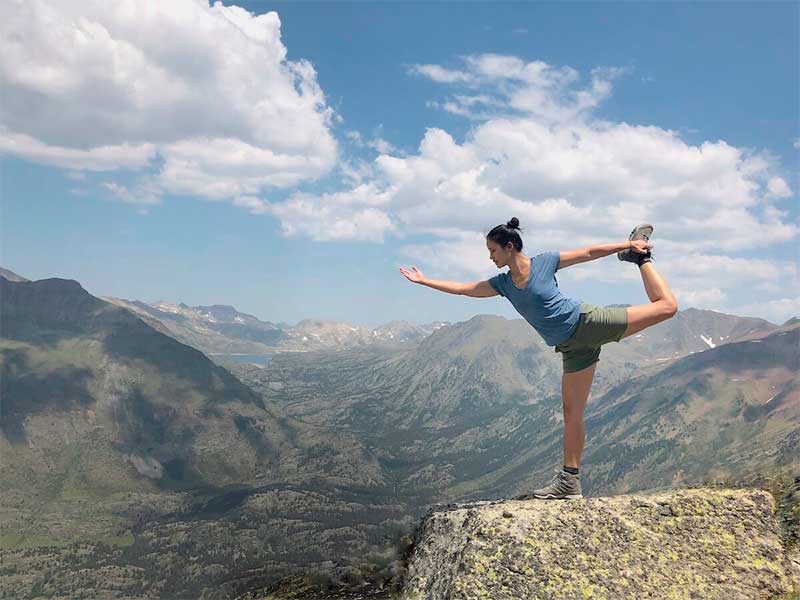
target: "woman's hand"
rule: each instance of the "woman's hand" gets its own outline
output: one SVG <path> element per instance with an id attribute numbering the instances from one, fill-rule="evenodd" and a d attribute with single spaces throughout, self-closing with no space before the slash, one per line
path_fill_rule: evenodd
<path id="1" fill-rule="evenodd" d="M 646 254 L 651 247 L 654 245 L 644 240 L 632 240 L 631 243 L 631 249 L 639 253 Z"/>
<path id="2" fill-rule="evenodd" d="M 401 267 L 399 270 L 407 279 L 415 283 L 420 283 L 423 281 L 424 277 L 421 271 L 418 270 L 416 266 L 412 266 L 412 271 L 410 271 Z"/>

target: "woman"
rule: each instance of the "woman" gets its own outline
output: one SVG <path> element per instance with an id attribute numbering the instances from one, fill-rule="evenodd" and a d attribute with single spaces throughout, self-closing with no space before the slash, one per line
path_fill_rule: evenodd
<path id="1" fill-rule="evenodd" d="M 523 254 L 518 219 L 513 218 L 505 225 L 498 225 L 486 235 L 486 243 L 490 259 L 500 268 L 508 266 L 510 270 L 483 281 L 472 283 L 460 283 L 428 279 L 414 266 L 411 271 L 400 268 L 401 273 L 412 282 L 450 293 L 478 297 L 504 296 L 556 352 L 563 353 L 562 398 L 564 421 L 563 464 L 548 485 L 516 498 L 566 499 L 582 499 L 579 468 L 585 437 L 583 415 L 602 345 L 612 341 L 616 342 L 675 315 L 678 308 L 676 299 L 652 263 L 649 239 L 654 227 L 648 224 L 639 225 L 631 233 L 627 242 L 602 244 L 560 252 L 543 252 L 531 258 Z M 638 264 L 650 304 L 610 308 L 594 306 L 562 295 L 555 277 L 556 270 L 616 253 L 620 260 Z"/>

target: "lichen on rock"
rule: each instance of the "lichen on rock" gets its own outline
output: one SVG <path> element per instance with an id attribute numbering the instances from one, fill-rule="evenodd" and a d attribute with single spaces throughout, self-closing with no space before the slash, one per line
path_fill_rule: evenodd
<path id="1" fill-rule="evenodd" d="M 513 500 L 443 507 L 429 511 L 416 532 L 403 584 L 403 600 L 489 599 L 494 600 L 622 599 L 633 598 L 752 600 L 758 598 L 768 599 L 790 593 L 793 587 L 774 511 L 774 499 L 767 491 L 748 489 L 692 489 L 665 493 L 628 495 L 577 500 Z"/>

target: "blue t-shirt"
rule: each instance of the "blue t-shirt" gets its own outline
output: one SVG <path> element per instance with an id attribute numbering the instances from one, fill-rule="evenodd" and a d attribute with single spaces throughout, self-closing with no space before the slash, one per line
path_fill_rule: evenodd
<path id="1" fill-rule="evenodd" d="M 509 300 L 517 311 L 542 337 L 547 345 L 555 346 L 569 339 L 576 329 L 580 316 L 581 301 L 563 295 L 558 287 L 555 275 L 560 259 L 560 253 L 555 251 L 539 253 L 531 259 L 530 277 L 525 289 L 520 289 L 513 283 L 509 272 L 500 273 L 488 280 L 494 289 L 501 295 Z"/>

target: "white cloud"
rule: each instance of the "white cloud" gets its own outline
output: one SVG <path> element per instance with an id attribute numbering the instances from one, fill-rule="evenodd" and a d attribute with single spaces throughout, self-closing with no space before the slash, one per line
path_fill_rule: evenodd
<path id="1" fill-rule="evenodd" d="M 374 171 L 372 163 L 359 159 L 351 160 L 342 159 L 337 166 L 341 175 L 343 183 L 348 184 L 353 186 L 357 186 L 365 180 L 374 176 Z"/>
<path id="2" fill-rule="evenodd" d="M 768 200 L 785 192 L 775 156 L 733 146 L 722 140 L 690 144 L 668 129 L 602 120 L 593 116 L 593 108 L 611 93 L 611 81 L 620 74 L 616 69 L 594 69 L 588 86 L 581 88 L 579 74 L 573 69 L 497 55 L 481 55 L 464 58 L 465 69 L 456 71 L 434 65 L 415 65 L 410 72 L 452 85 L 458 91 L 435 106 L 476 120 L 462 143 L 440 128 L 427 128 L 416 152 L 406 156 L 377 156 L 371 177 L 360 178 L 356 188 L 337 193 L 337 203 L 346 203 L 348 214 L 373 203 L 364 189 L 380 195 L 381 216 L 394 226 L 382 228 L 381 233 L 431 235 L 440 239 L 406 245 L 400 251 L 443 276 L 451 268 L 464 277 L 481 278 L 490 270 L 483 237 L 490 228 L 514 215 L 521 219 L 526 254 L 625 240 L 636 222 L 653 222 L 656 264 L 679 296 L 680 305 L 714 308 L 731 299 L 744 280 L 765 290 L 797 277 L 793 261 L 740 257 L 738 253 L 796 239 L 799 230 L 787 211 L 777 210 Z M 641 278 L 637 270 L 610 258 L 568 270 L 558 278 L 564 282 L 595 281 L 636 283 Z M 314 229 L 322 232 L 333 203 L 329 196 L 302 196 L 305 218 L 320 219 Z"/>
<path id="3" fill-rule="evenodd" d="M 437 65 L 427 64 L 411 65 L 408 70 L 410 74 L 415 74 L 427 77 L 437 82 L 445 83 L 468 82 L 472 80 L 472 76 L 468 73 L 461 71 L 447 69 Z"/>
<path id="4" fill-rule="evenodd" d="M 360 132 L 356 131 L 345 131 L 345 136 L 359 146 L 363 146 L 364 142 L 363 143 L 363 138 Z"/>
<path id="5" fill-rule="evenodd" d="M 475 264 L 487 264 L 488 252 L 485 247 L 485 241 L 481 233 L 434 227 L 426 230 L 426 232 L 443 238 L 442 240 L 426 244 L 405 246 L 400 253 L 412 260 L 431 266 L 431 271 L 425 275 L 437 278 L 453 272 L 469 272 L 473 270 Z"/>
<path id="6" fill-rule="evenodd" d="M 485 118 L 490 116 L 522 114 L 534 117 L 543 122 L 558 123 L 583 118 L 604 99 L 610 94 L 612 81 L 625 71 L 619 68 L 597 68 L 592 71 L 588 88 L 576 88 L 580 78 L 578 72 L 570 67 L 555 67 L 541 61 L 526 62 L 515 56 L 488 53 L 463 57 L 466 70 L 452 70 L 436 65 L 411 65 L 409 73 L 426 77 L 436 82 L 463 86 L 467 93 L 457 93 L 443 101 L 431 104 L 454 114 L 473 117 Z"/>
<path id="7" fill-rule="evenodd" d="M 622 69 L 602 67 L 582 76 L 576 69 L 497 54 L 466 55 L 457 69 L 433 64 L 411 65 L 408 72 L 447 86 L 447 94 L 428 105 L 473 120 L 468 136 L 459 142 L 440 127 L 425 130 L 416 152 L 406 156 L 386 139 L 380 127 L 369 136 L 350 130 L 344 134 L 354 146 L 378 152 L 374 161 L 340 159 L 330 125 L 336 118 L 316 80 L 315 68 L 305 60 L 288 61 L 276 12 L 254 15 L 238 7 L 185 0 L 161 3 L 37 1 L 4 3 L 0 9 L 0 82 L 5 96 L 0 108 L 0 151 L 76 172 L 155 169 L 127 187 L 106 177 L 102 189 L 120 200 L 144 207 L 155 204 L 164 192 L 228 201 L 255 214 L 269 214 L 280 220 L 283 236 L 302 235 L 314 240 L 359 240 L 381 243 L 390 235 L 426 234 L 439 239 L 405 246 L 406 254 L 442 269 L 451 266 L 479 278 L 490 266 L 482 238 L 489 228 L 515 215 L 521 220 L 527 253 L 624 240 L 633 225 L 643 221 L 655 224 L 656 261 L 685 304 L 712 305 L 732 298 L 743 277 L 765 290 L 796 274 L 786 262 L 724 256 L 797 239 L 799 227 L 771 201 L 792 195 L 774 156 L 716 141 L 690 145 L 677 132 L 655 126 L 606 121 L 595 116 L 595 109 L 609 96 Z M 568 271 L 564 278 L 624 282 L 640 278 L 635 268 L 621 268 L 613 259 Z M 349 188 L 324 194 L 303 193 L 291 188 L 328 174 L 335 166 Z M 269 202 L 263 195 L 276 187 L 291 190 L 286 202 Z"/>
<path id="8" fill-rule="evenodd" d="M 158 179 L 165 190 L 174 193 L 221 199 L 243 194 L 257 194 L 261 189 L 271 187 L 284 188 L 293 186 L 310 177 L 318 177 L 331 168 L 326 157 L 313 153 L 306 154 L 278 153 L 269 148 L 244 142 L 234 138 L 219 138 L 213 139 L 193 138 L 164 145 L 161 151 L 166 160 Z"/>
<path id="9" fill-rule="evenodd" d="M 122 168 L 137 169 L 145 167 L 155 156 L 155 146 L 150 143 L 105 145 L 87 149 L 73 148 L 46 144 L 26 134 L 12 133 L 4 126 L 0 126 L 0 153 L 13 154 L 32 161 L 72 170 L 108 171 Z"/>
<path id="10" fill-rule="evenodd" d="M 0 9 L 0 81 L 4 96 L 0 111 L 0 151 L 74 171 L 157 168 L 157 175 L 146 179 L 151 193 L 180 193 L 217 199 L 256 195 L 264 189 L 290 187 L 319 177 L 335 167 L 338 146 L 329 129 L 334 115 L 316 81 L 314 67 L 305 60 L 289 61 L 280 34 L 280 21 L 276 12 L 254 15 L 239 7 L 188 0 L 151 3 L 36 0 L 4 3 Z M 122 187 L 106 188 L 128 202 Z"/>
<path id="11" fill-rule="evenodd" d="M 792 193 L 787 183 L 780 177 L 775 176 L 769 179 L 767 186 L 768 191 L 770 195 L 781 198 L 790 197 Z"/>
<path id="12" fill-rule="evenodd" d="M 741 291 L 742 281 L 746 281 L 748 288 L 770 295 L 795 290 L 800 294 L 800 284 L 795 260 L 778 260 L 735 258 L 717 254 L 705 254 L 694 252 L 685 253 L 661 248 L 664 242 L 657 242 L 653 249 L 654 263 L 658 271 L 675 293 L 676 288 L 684 291 L 686 298 L 693 302 L 704 300 L 709 308 L 716 295 L 705 290 L 715 289 L 735 295 Z M 638 283 L 642 280 L 637 268 L 629 263 L 620 263 L 614 255 L 560 271 L 559 280 L 567 284 L 583 282 L 618 284 L 623 282 Z M 558 249 L 569 249 L 561 243 L 547 241 L 540 245 L 537 240 L 536 250 L 549 248 Z M 605 242 L 596 238 L 574 239 L 574 247 Z M 703 291 L 703 295 L 698 296 L 698 290 Z"/>
<path id="13" fill-rule="evenodd" d="M 748 316 L 762 318 L 777 324 L 782 324 L 792 317 L 800 317 L 800 297 L 786 297 L 770 300 L 765 300 L 757 303 L 734 306 L 724 309 L 724 312 L 741 316 Z"/>
<path id="14" fill-rule="evenodd" d="M 270 212 L 270 207 L 269 202 L 254 196 L 238 196 L 232 199 L 234 205 L 248 209 L 253 214 L 266 214 Z"/>
<path id="15" fill-rule="evenodd" d="M 751 285 L 762 282 L 795 281 L 797 274 L 797 268 L 795 263 L 790 260 L 783 261 L 762 259 L 742 258 L 737 258 L 721 255 L 712 255 L 696 253 L 669 255 L 658 263 L 665 265 L 671 272 L 678 273 L 686 280 L 697 280 L 697 286 L 703 281 L 712 280 L 717 283 L 727 286 L 733 286 L 746 279 Z"/>
<path id="16" fill-rule="evenodd" d="M 394 154 L 398 153 L 398 149 L 392 144 L 383 138 L 377 137 L 370 141 L 367 145 L 382 154 Z"/>
<path id="17" fill-rule="evenodd" d="M 716 287 L 707 288 L 701 287 L 693 289 L 671 288 L 681 310 L 691 307 L 710 309 L 714 309 L 727 299 L 726 295 L 723 291 Z"/>
<path id="18" fill-rule="evenodd" d="M 372 139 L 366 140 L 359 131 L 345 131 L 344 135 L 358 148 L 370 148 L 381 154 L 392 154 L 401 155 L 405 154 L 390 142 L 383 138 L 383 127 L 382 124 L 375 128 Z"/>
<path id="19" fill-rule="evenodd" d="M 303 193 L 295 193 L 286 202 L 268 204 L 264 210 L 281 220 L 281 231 L 283 236 L 302 235 L 316 241 L 349 240 L 361 240 L 382 243 L 387 233 L 395 230 L 396 226 L 383 207 L 386 202 L 387 194 L 377 189 L 371 184 L 364 184 L 346 193 L 325 194 L 318 197 Z"/>
<path id="20" fill-rule="evenodd" d="M 115 182 L 104 182 L 100 185 L 112 194 L 116 198 L 130 204 L 145 205 L 155 205 L 160 204 L 161 200 L 160 192 L 156 186 L 151 183 L 143 181 L 132 190 L 122 185 Z"/>
<path id="21" fill-rule="evenodd" d="M 795 138 L 795 139 L 793 143 L 793 147 L 797 149 L 800 148 L 800 138 Z"/>
<path id="22" fill-rule="evenodd" d="M 556 127 L 544 125 L 530 119 L 494 119 L 481 123 L 461 145 L 442 129 L 428 129 L 416 154 L 404 157 L 382 155 L 376 159 L 374 185 L 386 193 L 385 209 L 409 233 L 445 223 L 467 232 L 482 231 L 514 215 L 537 241 L 563 247 L 574 247 L 576 240 L 625 239 L 631 227 L 642 220 L 656 224 L 655 239 L 663 250 L 710 254 L 751 249 L 794 239 L 799 231 L 784 212 L 762 204 L 762 187 L 750 177 L 759 176 L 770 166 L 723 142 L 688 145 L 673 133 L 658 128 L 605 123 L 577 123 Z"/>

